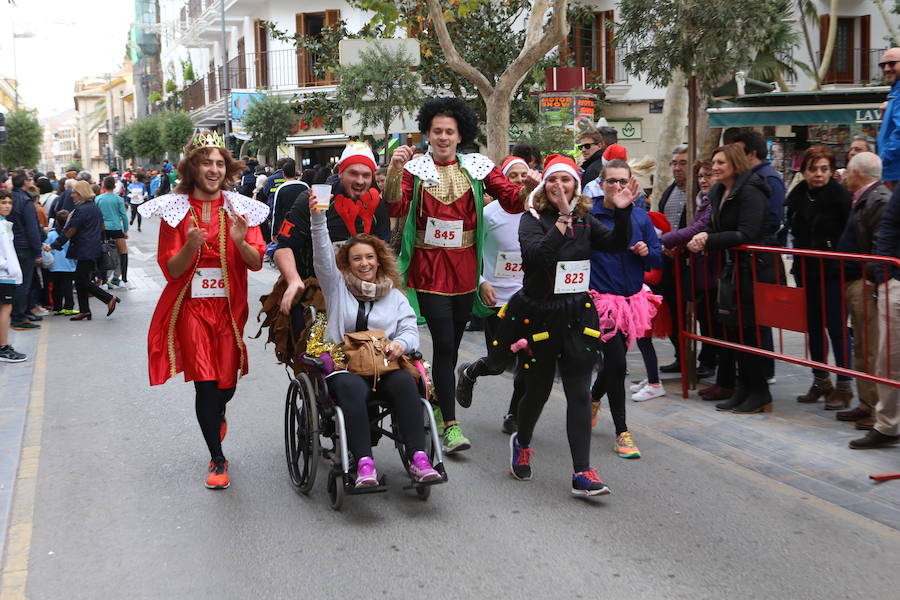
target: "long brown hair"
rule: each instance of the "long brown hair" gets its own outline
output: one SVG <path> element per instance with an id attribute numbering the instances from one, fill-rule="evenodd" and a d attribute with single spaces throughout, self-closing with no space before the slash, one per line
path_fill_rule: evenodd
<path id="1" fill-rule="evenodd" d="M 349 257 L 349 252 L 352 247 L 361 244 L 366 244 L 373 247 L 379 264 L 377 278 L 385 277 L 391 281 L 395 289 L 403 291 L 404 287 L 400 276 L 396 258 L 391 248 L 381 239 L 371 235 L 363 233 L 349 239 L 339 248 L 336 254 L 336 262 L 339 269 L 343 272 L 350 272 Z"/>
<path id="2" fill-rule="evenodd" d="M 227 189 L 227 185 L 235 181 L 245 169 L 244 161 L 235 160 L 228 149 L 219 147 L 201 147 L 194 150 L 194 141 L 205 136 L 207 132 L 201 132 L 194 136 L 185 148 L 185 155 L 178 164 L 177 169 L 179 180 L 174 192 L 184 194 L 191 194 L 195 186 L 201 161 L 207 158 L 212 150 L 218 150 L 224 159 L 226 172 L 225 176 L 219 189 Z"/>

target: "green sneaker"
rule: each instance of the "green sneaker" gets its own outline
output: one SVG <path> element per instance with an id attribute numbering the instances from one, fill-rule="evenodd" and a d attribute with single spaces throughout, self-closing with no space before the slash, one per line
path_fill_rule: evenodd
<path id="1" fill-rule="evenodd" d="M 434 418 L 436 425 L 437 429 L 437 433 L 439 436 L 443 436 L 445 428 L 441 409 L 438 405 L 432 405 Z"/>
<path id="2" fill-rule="evenodd" d="M 443 453 L 450 454 L 470 449 L 471 445 L 470 441 L 462 434 L 461 429 L 458 423 L 454 423 L 445 429 L 443 434 L 442 447 Z"/>

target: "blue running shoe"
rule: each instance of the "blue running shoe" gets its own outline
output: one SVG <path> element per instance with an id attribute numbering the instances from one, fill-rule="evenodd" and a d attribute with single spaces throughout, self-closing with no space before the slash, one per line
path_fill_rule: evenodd
<path id="1" fill-rule="evenodd" d="M 515 478 L 522 481 L 529 481 L 532 477 L 532 469 L 530 463 L 534 453 L 533 449 L 529 447 L 523 447 L 519 445 L 517 433 L 513 433 L 510 438 L 511 460 L 509 473 Z"/>
<path id="2" fill-rule="evenodd" d="M 572 486 L 571 491 L 573 495 L 580 496 L 591 496 L 606 495 L 610 493 L 610 489 L 606 485 L 600 478 L 595 468 L 591 467 L 589 470 L 572 474 Z"/>

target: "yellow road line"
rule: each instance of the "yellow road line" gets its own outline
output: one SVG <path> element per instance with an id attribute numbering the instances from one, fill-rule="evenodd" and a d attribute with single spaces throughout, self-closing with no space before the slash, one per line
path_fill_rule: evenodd
<path id="1" fill-rule="evenodd" d="M 48 340 L 46 323 L 39 335 L 22 449 L 15 485 L 9 530 L 7 536 L 3 565 L 0 571 L 0 600 L 16 600 L 26 598 L 26 586 L 28 575 L 28 562 L 31 546 L 35 498 L 41 443 L 41 436 L 44 412 L 44 399 Z"/>

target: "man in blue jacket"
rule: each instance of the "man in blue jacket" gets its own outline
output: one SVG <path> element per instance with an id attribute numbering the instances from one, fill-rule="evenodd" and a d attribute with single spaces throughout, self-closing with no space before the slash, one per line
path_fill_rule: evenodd
<path id="1" fill-rule="evenodd" d="M 892 86 L 888 96 L 888 102 L 883 114 L 881 127 L 879 132 L 878 143 L 879 154 L 883 165 L 883 181 L 892 188 L 900 178 L 900 97 L 900 49 L 896 47 L 887 50 L 878 65 L 882 72 L 886 83 Z"/>
<path id="2" fill-rule="evenodd" d="M 13 225 L 14 245 L 22 273 L 22 284 L 16 287 L 11 318 L 11 327 L 16 330 L 35 329 L 41 326 L 30 321 L 42 319 L 33 315 L 29 318 L 29 300 L 32 281 L 36 266 L 41 263 L 41 232 L 34 203 L 24 187 L 27 177 L 25 171 L 19 170 L 12 175 L 13 192 L 13 210 L 7 218 Z"/>

